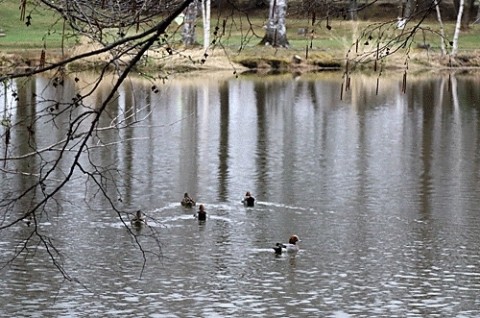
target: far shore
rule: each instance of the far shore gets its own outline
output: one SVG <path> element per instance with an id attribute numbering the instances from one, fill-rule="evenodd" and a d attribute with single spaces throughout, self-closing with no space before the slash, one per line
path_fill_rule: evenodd
<path id="1" fill-rule="evenodd" d="M 166 56 L 158 53 L 149 53 L 148 58 L 139 63 L 135 70 L 147 73 L 175 72 L 184 73 L 199 71 L 231 70 L 236 73 L 248 71 L 273 72 L 293 72 L 298 73 L 328 70 L 345 71 L 348 64 L 348 72 L 362 71 L 366 72 L 386 70 L 433 71 L 455 69 L 464 69 L 475 70 L 480 69 L 480 50 L 460 53 L 454 58 L 429 49 L 418 48 L 411 51 L 408 56 L 401 53 L 396 53 L 377 61 L 371 56 L 349 55 L 347 60 L 346 52 L 322 51 L 303 52 L 291 49 L 266 47 L 258 47 L 253 50 L 251 49 L 238 53 L 222 51 L 218 49 L 208 50 L 206 55 L 202 48 L 176 50 L 175 54 Z M 31 70 L 40 68 L 41 49 L 24 50 L 0 53 L 0 74 L 18 73 L 24 70 Z M 73 71 L 87 71 L 98 70 L 105 67 L 111 56 L 107 53 L 97 56 L 75 61 L 67 65 L 65 69 Z M 50 65 L 89 51 L 91 47 L 79 46 L 62 53 L 60 50 L 45 51 L 45 65 Z M 122 60 L 120 64 L 126 65 L 127 61 Z"/>

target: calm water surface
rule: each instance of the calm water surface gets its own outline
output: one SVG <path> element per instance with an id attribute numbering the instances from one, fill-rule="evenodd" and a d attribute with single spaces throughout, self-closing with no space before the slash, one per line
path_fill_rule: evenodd
<path id="1" fill-rule="evenodd" d="M 472 75 L 410 77 L 405 95 L 402 91 L 402 77 L 383 77 L 376 95 L 376 77 L 353 76 L 351 88 L 340 101 L 341 73 L 304 77 L 280 76 L 276 77 L 242 76 L 238 78 L 207 76 L 197 79 L 173 79 L 157 86 L 158 92 L 148 83 L 129 81 L 122 88 L 100 126 L 133 124 L 132 128 L 101 131 L 90 143 L 91 155 L 80 163 L 91 171 L 93 163 L 109 177 L 104 181 L 108 192 L 120 209 L 127 211 L 142 209 L 149 218 L 149 226 L 137 230 L 137 243 L 105 200 L 81 172 L 56 198 L 56 205 L 41 216 L 39 231 L 49 236 L 60 253 L 67 279 L 56 269 L 42 244 L 32 245 L 12 262 L 8 263 L 33 228 L 18 224 L 0 232 L 0 260 L 5 266 L 0 273 L 0 317 L 423 317 L 480 317 L 480 102 L 479 77 Z M 55 108 L 54 100 L 68 101 L 87 85 L 70 80 L 56 87 L 42 77 L 12 84 L 0 96 L 2 106 L 14 123 L 24 120 L 36 132 L 33 136 L 20 129 L 12 133 L 10 155 L 30 152 L 29 143 L 43 148 L 66 136 L 65 123 L 72 114 L 68 112 L 53 118 L 50 113 L 61 114 L 62 106 Z M 29 177 L 2 172 L 2 198 L 31 184 Z M 273 255 L 272 245 L 285 240 L 294 232 L 301 237 L 301 250 L 295 255 Z M 207 222 L 196 221 L 193 210 L 183 209 L 178 202 L 186 191 L 207 207 Z M 5 169 L 32 173 L 43 162 L 39 158 L 8 162 Z M 97 106 L 109 91 L 108 84 L 85 102 L 85 106 Z M 239 199 L 249 190 L 258 198 L 255 208 L 244 208 Z M 59 181 L 69 168 L 68 157 L 51 178 L 52 185 Z M 3 223 L 23 210 L 17 206 L 13 212 L 2 206 Z M 37 122 L 30 119 L 34 113 L 43 115 Z M 18 91 L 18 102 L 10 93 Z M 44 159 L 56 155 L 46 153 Z"/>

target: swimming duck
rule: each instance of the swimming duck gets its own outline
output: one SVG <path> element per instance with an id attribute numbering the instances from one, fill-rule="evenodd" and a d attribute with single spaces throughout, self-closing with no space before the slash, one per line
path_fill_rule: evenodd
<path id="1" fill-rule="evenodd" d="M 253 207 L 254 205 L 255 199 L 251 194 L 248 190 L 242 200 L 242 202 L 245 206 L 249 207 Z"/>
<path id="2" fill-rule="evenodd" d="M 197 217 L 199 221 L 202 221 L 206 220 L 207 211 L 206 213 L 205 208 L 203 204 L 200 204 L 199 207 L 199 209 L 197 213 Z"/>
<path id="3" fill-rule="evenodd" d="M 146 225 L 147 223 L 145 215 L 143 214 L 141 210 L 137 210 L 139 211 L 136 211 L 134 218 L 131 219 L 131 224 L 137 226 Z"/>
<path id="4" fill-rule="evenodd" d="M 294 253 L 299 251 L 299 245 L 296 243 L 300 241 L 300 240 L 298 236 L 293 234 L 290 238 L 288 243 L 276 243 L 276 244 L 273 248 L 276 254 L 281 255 L 284 250 L 289 253 Z"/>
<path id="5" fill-rule="evenodd" d="M 181 205 L 188 208 L 191 208 L 196 205 L 196 202 L 187 194 L 189 193 L 185 193 L 184 196 L 184 197 L 181 202 Z"/>
<path id="6" fill-rule="evenodd" d="M 33 222 L 33 218 L 31 214 L 29 215 L 25 218 L 23 218 L 23 221 L 25 225 L 29 227 Z"/>

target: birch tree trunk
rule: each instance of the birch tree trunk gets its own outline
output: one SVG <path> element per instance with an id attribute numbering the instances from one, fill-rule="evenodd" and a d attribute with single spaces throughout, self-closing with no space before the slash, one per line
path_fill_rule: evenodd
<path id="1" fill-rule="evenodd" d="M 209 0 L 202 0 L 202 15 L 203 19 L 204 37 L 204 50 L 206 51 L 208 48 L 210 44 L 210 10 L 211 6 L 210 5 L 211 1 Z"/>
<path id="2" fill-rule="evenodd" d="M 411 19 L 413 14 L 415 11 L 416 0 L 402 0 L 400 16 L 399 15 L 397 25 L 398 29 L 404 29 L 407 22 Z"/>
<path id="3" fill-rule="evenodd" d="M 446 55 L 447 51 L 446 52 L 445 37 L 444 27 L 441 14 L 440 8 L 438 4 L 438 0 L 434 0 L 435 10 L 436 8 L 437 19 L 439 23 L 440 29 L 440 34 L 441 42 L 440 46 L 442 53 L 442 55 Z"/>
<path id="4" fill-rule="evenodd" d="M 462 21 L 461 30 L 465 30 L 469 29 L 471 21 L 472 23 L 474 18 L 474 13 L 473 11 L 475 7 L 475 4 L 476 0 L 464 0 L 463 3 L 463 8 Z M 460 0 L 453 0 L 455 11 L 457 13 L 459 12 L 461 4 Z"/>
<path id="5" fill-rule="evenodd" d="M 458 40 L 461 27 L 462 23 L 462 18 L 464 6 L 464 0 L 460 0 L 459 9 L 458 13 L 457 18 L 454 35 L 453 39 L 453 43 L 452 47 L 451 56 L 455 57 L 458 51 Z"/>
<path id="6" fill-rule="evenodd" d="M 197 18 L 198 10 L 198 0 L 194 0 L 186 9 L 184 13 L 184 17 L 182 33 L 182 41 L 185 46 L 193 46 L 196 42 L 195 30 L 195 26 Z"/>
<path id="7" fill-rule="evenodd" d="M 266 32 L 264 37 L 259 44 L 266 45 L 271 45 L 275 47 L 288 47 L 289 44 L 287 39 L 286 28 L 286 20 L 287 4 L 287 0 L 270 0 L 270 7 L 269 16 L 266 27 Z"/>

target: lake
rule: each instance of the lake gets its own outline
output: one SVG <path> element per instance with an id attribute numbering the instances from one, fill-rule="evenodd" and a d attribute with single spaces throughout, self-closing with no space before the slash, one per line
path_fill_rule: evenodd
<path id="1" fill-rule="evenodd" d="M 351 75 L 350 89 L 342 93 L 342 74 L 333 72 L 297 76 L 245 74 L 236 77 L 231 74 L 174 77 L 154 84 L 135 78 L 125 82 L 99 122 L 100 130 L 86 143 L 90 153 L 83 153 L 68 183 L 36 212 L 37 227 L 19 222 L 0 230 L 0 317 L 464 317 L 480 317 L 480 79 L 479 74 L 440 74 L 409 75 L 404 89 L 401 75 L 382 75 L 377 83 L 376 75 Z M 87 94 L 94 81 L 87 75 L 52 81 L 41 77 L 5 84 L 0 91 L 0 107 L 12 124 L 10 144 L 5 145 L 5 127 L 1 127 L 0 154 L 18 158 L 1 162 L 1 227 L 9 224 L 41 201 L 67 177 L 78 148 L 75 137 L 59 161 L 61 144 L 54 144 L 68 135 L 79 136 L 89 128 L 91 116 L 85 116 L 70 126 L 68 120 L 97 109 L 112 88 L 108 80 L 74 108 L 67 107 L 78 94 Z M 286 242 L 293 233 L 301 238 L 298 253 L 276 255 L 272 248 L 277 242 Z M 130 226 L 129 218 L 139 208 L 146 214 L 148 225 L 138 228 Z M 179 205 L 185 191 L 197 200 L 197 206 L 189 210 Z M 16 201 L 10 201 L 46 175 L 47 179 L 39 188 Z M 255 207 L 244 207 L 240 200 L 248 190 L 256 197 Z M 199 204 L 205 204 L 207 221 L 198 221 L 194 216 Z M 35 147 L 44 151 L 26 157 Z"/>

